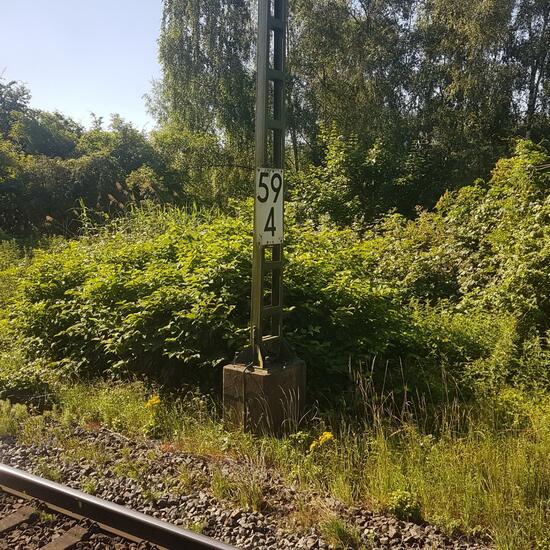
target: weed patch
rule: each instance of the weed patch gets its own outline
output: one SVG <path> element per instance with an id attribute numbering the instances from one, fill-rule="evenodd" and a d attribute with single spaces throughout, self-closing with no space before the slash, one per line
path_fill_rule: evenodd
<path id="1" fill-rule="evenodd" d="M 209 401 L 194 394 L 173 400 L 163 396 L 153 419 L 146 406 L 151 394 L 138 384 L 130 384 L 123 390 L 116 386 L 116 398 L 106 396 L 106 385 L 95 389 L 80 384 L 72 395 L 82 397 L 82 407 L 76 407 L 76 397 L 69 401 L 70 410 L 53 413 L 63 420 L 85 424 L 92 416 L 103 423 L 116 413 L 111 403 L 126 395 L 131 406 L 121 407 L 117 425 L 129 436 L 137 431 L 130 419 L 140 418 L 143 429 L 152 419 L 163 436 L 163 448 L 179 448 L 196 455 L 209 454 L 215 460 L 224 455 L 241 466 L 242 470 L 212 468 L 210 478 L 200 471 L 192 471 L 184 465 L 165 482 L 176 493 L 186 494 L 209 486 L 213 495 L 242 508 L 260 510 L 267 505 L 260 478 L 268 470 L 299 489 L 299 494 L 329 494 L 349 505 L 367 504 L 377 509 L 390 511 L 403 520 L 432 522 L 448 531 L 487 536 L 500 548 L 531 549 L 546 538 L 550 507 L 550 404 L 543 396 L 529 397 L 516 390 L 470 405 L 454 403 L 438 412 L 437 424 L 430 423 L 433 433 L 425 431 L 421 415 L 397 418 L 379 406 L 375 424 L 351 424 L 343 418 L 334 418 L 331 432 L 322 422 L 315 432 L 300 432 L 281 439 L 225 431 Z M 105 454 L 101 448 L 89 447 L 67 436 L 67 428 L 43 418 L 31 416 L 25 408 L 3 402 L 0 416 L 4 432 L 32 442 L 46 437 L 63 448 L 68 461 L 83 460 L 100 465 Z M 115 459 L 114 474 L 145 480 L 148 461 L 156 461 L 163 449 L 152 450 L 143 462 L 134 461 L 130 447 L 125 447 Z M 305 530 L 318 524 L 319 508 L 303 498 L 288 523 Z M 57 478 L 59 474 L 42 461 L 38 467 L 46 477 Z M 143 485 L 143 499 L 155 501 L 160 495 Z"/>
<path id="2" fill-rule="evenodd" d="M 97 423 L 132 436 L 145 436 L 149 431 L 154 423 L 154 411 L 147 404 L 147 392 L 143 384 L 137 382 L 128 384 L 99 382 L 95 384 L 78 384 L 63 388 L 59 390 L 59 399 L 61 406 L 61 420 L 65 422 L 76 422 L 82 424 Z"/>
<path id="3" fill-rule="evenodd" d="M 62 474 L 60 469 L 57 465 L 50 463 L 47 458 L 40 458 L 37 462 L 35 466 L 35 472 L 39 477 L 43 477 L 57 483 L 61 482 L 62 478 Z"/>
<path id="4" fill-rule="evenodd" d="M 226 474 L 217 468 L 213 470 L 211 480 L 211 490 L 213 495 L 220 500 L 227 500 L 232 502 L 242 508 L 258 511 L 262 510 L 266 505 L 263 494 L 262 488 L 253 472 L 247 471 L 242 471 L 235 475 L 230 475 Z"/>
<path id="5" fill-rule="evenodd" d="M 13 404 L 8 400 L 0 400 L 0 437 L 13 436 L 17 434 L 21 427 L 29 418 L 29 413 L 25 405 L 19 404 Z"/>
<path id="6" fill-rule="evenodd" d="M 358 530 L 343 520 L 335 516 L 334 516 L 320 523 L 320 531 L 324 539 L 335 548 L 339 550 L 346 550 L 350 549 L 355 550 L 359 550 L 364 549 Z"/>

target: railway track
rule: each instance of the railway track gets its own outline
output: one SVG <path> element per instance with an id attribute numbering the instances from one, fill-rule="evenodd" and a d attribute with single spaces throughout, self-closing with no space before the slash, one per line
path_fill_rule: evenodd
<path id="1" fill-rule="evenodd" d="M 41 548 L 47 550 L 63 550 L 71 548 L 106 549 L 115 548 L 205 550 L 235 550 L 233 547 L 149 516 L 8 466 L 0 464 L 0 512 L 0 549 L 21 550 L 33 548 Z"/>

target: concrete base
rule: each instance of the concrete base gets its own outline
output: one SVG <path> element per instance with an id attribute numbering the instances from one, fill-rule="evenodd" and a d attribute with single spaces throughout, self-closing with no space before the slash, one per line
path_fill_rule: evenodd
<path id="1" fill-rule="evenodd" d="M 275 366 L 268 369 L 248 368 L 244 365 L 234 364 L 225 366 L 223 370 L 223 397 L 224 421 L 231 426 L 258 433 L 273 433 L 277 434 L 291 430 L 297 426 L 302 415 L 304 404 L 306 381 L 306 367 L 303 361 L 297 360 L 290 364 L 282 366 Z"/>

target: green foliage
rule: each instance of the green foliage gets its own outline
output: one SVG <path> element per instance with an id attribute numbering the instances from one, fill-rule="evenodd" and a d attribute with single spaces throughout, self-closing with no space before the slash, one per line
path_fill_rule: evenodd
<path id="1" fill-rule="evenodd" d="M 43 396 L 48 393 L 49 385 L 56 377 L 56 373 L 46 368 L 41 361 L 30 364 L 21 344 L 18 340 L 13 340 L 13 334 L 7 331 L 4 326 L 0 326 L 0 331 L 4 331 L 0 335 L 0 398 L 8 398 L 19 400 L 34 397 Z"/>
<path id="2" fill-rule="evenodd" d="M 13 178 L 16 174 L 17 163 L 18 159 L 17 152 L 13 144 L 1 138 L 0 139 L 0 184 L 4 185 L 6 181 L 8 181 Z"/>
<path id="3" fill-rule="evenodd" d="M 375 509 L 390 510 L 404 518 L 427 521 L 448 531 L 487 536 L 497 548 L 542 548 L 548 532 L 550 461 L 550 403 L 546 395 L 507 388 L 493 397 L 473 403 L 450 402 L 431 418 L 433 431 L 426 431 L 429 411 L 419 411 L 414 419 L 407 412 L 397 418 L 386 402 L 371 396 L 364 406 L 376 408 L 374 424 L 354 415 L 353 420 L 338 414 L 331 429 L 332 438 L 327 441 L 328 432 L 316 437 L 323 429 L 299 433 L 289 438 L 259 437 L 225 430 L 215 409 L 205 406 L 207 399 L 191 394 L 174 399 L 163 395 L 156 414 L 157 429 L 167 447 L 173 446 L 183 452 L 212 458 L 211 478 L 194 473 L 192 481 L 188 471 L 179 472 L 180 491 L 210 488 L 218 498 L 230 500 L 241 507 L 262 508 L 270 503 L 270 494 L 262 494 L 260 480 L 277 473 L 282 481 L 291 485 L 309 505 L 296 511 L 306 528 L 317 527 L 333 545 L 355 544 L 357 531 L 343 520 L 329 515 L 322 503 L 312 499 L 312 494 L 328 494 L 341 499 L 344 478 L 350 504 L 363 505 L 368 501 Z M 100 422 L 131 437 L 142 436 L 152 418 L 150 403 L 155 402 L 142 384 L 95 384 L 64 387 L 60 393 L 61 408 L 44 417 L 30 416 L 23 407 L 0 405 L 0 420 L 9 418 L 11 433 L 28 444 L 43 440 L 63 449 L 67 460 L 89 462 L 103 468 L 110 457 L 102 443 L 86 443 L 68 436 L 67 429 L 57 419 L 79 423 Z M 132 460 L 130 446 L 121 450 L 118 473 L 142 478 L 156 457 L 136 462 Z M 50 477 L 57 473 L 40 462 L 36 470 Z M 309 441 L 326 441 L 311 452 Z M 160 496 L 149 488 L 145 493 L 152 501 Z"/>
<path id="4" fill-rule="evenodd" d="M 389 0 L 374 2 L 296 0 L 290 4 L 289 47 L 287 85 L 288 117 L 291 146 L 288 164 L 297 171 L 297 196 L 302 198 L 305 214 L 315 205 L 314 218 L 328 210 L 330 216 L 354 218 L 357 199 L 361 216 L 371 221 L 392 207 L 411 217 L 416 205 L 431 208 L 446 190 L 468 184 L 477 177 L 486 177 L 494 161 L 508 151 L 508 141 L 518 135 L 548 140 L 550 126 L 547 43 L 550 37 L 550 12 L 544 0 L 431 1 Z M 163 75 L 154 88 L 149 105 L 160 122 L 177 121 L 193 132 L 223 137 L 225 151 L 252 148 L 253 92 L 252 55 L 254 48 L 254 10 L 248 2 L 165 0 L 159 46 Z M 326 160 L 326 128 L 356 143 L 354 169 L 331 166 Z M 346 204 L 351 202 L 352 212 L 346 212 Z"/>
<path id="5" fill-rule="evenodd" d="M 311 220 L 317 223 L 324 217 L 339 225 L 349 225 L 360 218 L 361 214 L 360 202 L 352 186 L 353 157 L 357 144 L 353 138 L 346 140 L 334 127 L 323 132 L 322 137 L 326 148 L 324 162 L 318 166 L 312 166 L 294 176 L 291 186 L 292 190 L 292 197 L 297 206 L 297 214 L 300 219 Z"/>
<path id="6" fill-rule="evenodd" d="M 45 393 L 47 386 L 48 375 L 40 361 L 28 366 L 27 360 L 20 337 L 13 329 L 9 320 L 9 308 L 15 295 L 19 277 L 27 262 L 22 249 L 14 240 L 0 240 L 0 398 L 7 398 L 16 399 Z"/>
<path id="7" fill-rule="evenodd" d="M 377 437 L 366 465 L 368 492 L 391 505 L 400 504 L 400 509 L 409 509 L 409 504 L 419 502 L 424 519 L 440 524 L 449 531 L 458 530 L 479 534 L 487 531 L 497 548 L 532 548 L 537 540 L 542 540 L 547 532 L 548 496 L 548 434 L 547 400 L 532 400 L 523 395 L 523 407 L 515 409 L 524 417 L 529 419 L 522 428 L 511 429 L 499 413 L 493 414 L 494 401 L 485 410 L 466 412 L 465 432 L 452 419 L 461 416 L 451 409 L 447 411 L 448 434 L 440 438 L 427 437 L 411 425 L 398 435 Z M 511 400 L 505 397 L 502 402 L 501 412 Z"/>
<path id="8" fill-rule="evenodd" d="M 70 243 L 56 252 L 38 251 L 22 277 L 16 310 L 11 318 L 16 329 L 24 336 L 29 353 L 36 358 L 46 357 L 65 373 L 91 376 L 102 373 L 147 373 L 162 381 L 191 380 L 201 376 L 196 367 L 219 365 L 229 360 L 246 342 L 249 310 L 250 260 L 249 222 L 227 216 L 194 215 L 175 210 L 138 211 L 125 221 Z M 368 259 L 369 248 L 350 230 L 325 229 L 313 233 L 308 226 L 290 230 L 288 253 L 288 300 L 298 305 L 288 318 L 288 336 L 305 358 L 317 364 L 320 372 L 345 371 L 349 355 L 360 356 L 396 348 L 406 317 L 391 300 L 391 291 L 366 285 L 362 270 Z"/>
<path id="9" fill-rule="evenodd" d="M 5 81 L 0 76 L 0 139 L 7 137 L 13 122 L 15 116 L 19 113 L 26 113 L 30 99 L 30 92 L 26 86 L 16 81 Z"/>
<path id="10" fill-rule="evenodd" d="M 144 134 L 125 121 L 118 115 L 113 115 L 108 129 L 103 129 L 100 122 L 89 131 L 82 134 L 77 145 L 78 152 L 82 156 L 88 156 L 97 153 L 102 153 L 115 162 L 122 172 L 128 173 L 144 165 L 156 166 L 157 156 L 152 146 Z"/>
<path id="11" fill-rule="evenodd" d="M 357 2 L 352 0 L 296 0 L 290 5 L 289 52 L 286 75 L 289 137 L 287 168 L 299 219 L 330 220 L 339 225 L 371 224 L 392 210 L 414 218 L 416 205 L 432 209 L 444 192 L 468 185 L 477 178 L 487 178 L 494 161 L 513 150 L 514 139 L 521 135 L 544 143 L 550 136 L 549 64 L 546 46 L 550 39 L 550 11 L 545 0 L 463 0 Z M 30 91 L 20 83 L 0 79 L 0 230 L 12 234 L 52 232 L 73 235 L 81 228 L 75 210 L 81 206 L 98 211 L 97 219 L 120 214 L 129 205 L 146 200 L 227 207 L 230 198 L 250 196 L 253 178 L 253 159 L 255 6 L 246 0 L 164 0 L 159 45 L 162 79 L 156 82 L 148 104 L 160 126 L 148 137 L 114 115 L 108 130 L 96 116 L 89 131 L 62 115 L 29 108 Z"/>
<path id="12" fill-rule="evenodd" d="M 506 151 L 506 139 L 522 134 L 537 139 L 548 138 L 549 122 L 547 79 L 549 69 L 546 44 L 550 37 L 550 12 L 545 1 L 516 0 L 508 3 L 491 0 L 458 2 L 446 0 L 428 2 L 399 0 L 368 3 L 300 0 L 292 3 L 291 60 L 293 79 L 291 106 L 296 105 L 299 116 L 290 120 L 308 146 L 296 147 L 306 158 L 315 156 L 320 140 L 317 131 L 324 124 L 334 124 L 343 135 L 354 135 L 369 148 L 381 143 L 392 152 L 385 169 L 388 204 L 410 214 L 415 205 L 432 206 L 443 189 L 465 184 L 477 177 L 485 177 L 494 161 Z"/>
<path id="13" fill-rule="evenodd" d="M 417 523 L 422 521 L 421 505 L 417 498 L 408 491 L 403 490 L 399 490 L 391 493 L 387 509 L 399 519 L 407 521 L 417 522 Z"/>
<path id="14" fill-rule="evenodd" d="M 210 484 L 211 491 L 215 497 L 221 500 L 229 500 L 244 509 L 260 511 L 265 504 L 261 482 L 258 475 L 254 471 L 256 465 L 249 465 L 249 467 L 238 472 L 236 476 L 222 472 L 219 468 L 215 468 L 212 473 Z"/>
<path id="15" fill-rule="evenodd" d="M 446 321 L 441 325 L 455 334 L 449 340 L 451 347 L 438 345 L 437 349 L 458 358 L 452 346 L 464 349 L 465 340 L 460 344 L 456 337 L 460 332 L 464 336 L 477 325 L 476 337 L 481 347 L 494 350 L 491 359 L 484 353 L 485 359 L 472 363 L 470 371 L 489 374 L 489 387 L 497 379 L 539 385 L 548 379 L 547 344 L 550 314 L 548 296 L 550 288 L 547 266 L 550 262 L 550 198 L 548 194 L 549 173 L 545 168 L 550 158 L 543 149 L 525 141 L 518 141 L 514 156 L 498 161 L 489 183 L 479 182 L 443 196 L 434 213 L 422 212 L 414 222 L 397 215 L 388 216 L 370 235 L 380 246 L 379 260 L 374 267 L 374 279 L 397 290 L 402 300 L 435 305 L 443 314 L 437 317 L 439 323 L 447 316 L 459 332 L 454 332 Z M 428 331 L 439 341 L 445 337 L 434 322 Z M 431 315 L 430 308 L 418 316 L 421 324 L 428 322 Z M 482 326 L 492 327 L 484 333 Z"/>
<path id="16" fill-rule="evenodd" d="M 58 112 L 52 113 L 44 111 L 34 111 L 28 110 L 24 113 L 18 112 L 14 114 L 9 134 L 9 138 L 28 154 L 67 158 L 73 154 L 78 140 L 83 130 L 77 123 Z"/>
<path id="17" fill-rule="evenodd" d="M 312 220 L 316 223 L 323 219 L 328 219 L 339 225 L 364 227 L 395 210 L 409 217 L 414 216 L 418 204 L 432 208 L 448 187 L 450 182 L 439 179 L 442 171 L 441 160 L 443 153 L 434 146 L 417 145 L 409 151 L 403 151 L 386 139 L 377 137 L 373 142 L 360 140 L 356 131 L 344 135 L 334 123 L 330 126 L 321 125 L 318 138 L 321 158 L 315 163 L 307 164 L 295 174 L 291 173 L 290 182 L 291 196 L 296 205 L 299 218 Z"/>
<path id="18" fill-rule="evenodd" d="M 13 404 L 8 400 L 0 400 L 0 437 L 11 436 L 15 435 L 24 423 L 29 418 L 29 413 L 25 405 L 19 404 Z"/>
<path id="19" fill-rule="evenodd" d="M 62 482 L 63 474 L 60 468 L 56 465 L 51 463 L 49 459 L 45 457 L 40 457 L 34 468 L 35 474 L 39 476 L 47 479 L 57 483 Z"/>
<path id="20" fill-rule="evenodd" d="M 164 185 L 162 177 L 157 174 L 154 169 L 147 165 L 142 165 L 127 176 L 125 183 L 129 193 L 132 195 L 133 202 L 138 203 L 145 200 L 155 200 L 159 202 L 164 193 Z"/>
<path id="21" fill-rule="evenodd" d="M 0 230 L 10 234 L 20 236 L 43 232 L 73 234 L 79 230 L 78 212 L 83 206 L 98 219 L 122 212 L 128 205 L 147 200 L 162 201 L 174 199 L 174 192 L 168 185 L 181 186 L 181 181 L 163 178 L 163 164 L 152 144 L 143 134 L 117 116 L 113 116 L 109 129 L 103 129 L 100 119 L 90 131 L 85 131 L 71 120 L 59 114 L 26 109 L 12 114 L 7 140 L 0 138 Z"/>
<path id="22" fill-rule="evenodd" d="M 316 366 L 313 387 L 342 380 L 350 362 L 369 364 L 374 356 L 387 367 L 372 370 L 374 384 L 388 383 L 403 395 L 413 387 L 440 397 L 451 389 L 490 392 L 508 382 L 542 388 L 548 382 L 548 302 L 541 298 L 548 294 L 548 220 L 547 173 L 536 168 L 547 163 L 547 154 L 527 142 L 518 142 L 516 156 L 499 162 L 489 183 L 464 188 L 443 198 L 435 212 L 421 213 L 415 222 L 393 214 L 363 235 L 321 221 L 298 223 L 288 216 L 285 278 L 287 303 L 292 304 L 285 323 L 288 338 L 300 356 Z M 249 310 L 250 269 L 249 206 L 236 206 L 234 215 L 159 208 L 136 209 L 131 215 L 52 250 L 39 251 L 21 273 L 11 318 L 12 327 L 33 358 L 47 361 L 63 375 L 93 376 L 108 372 L 117 376 L 147 374 L 162 382 L 208 382 L 211 377 L 203 367 L 217 367 L 246 345 Z"/>
<path id="23" fill-rule="evenodd" d="M 24 292 L 35 319 L 28 325 L 21 316 L 21 328 L 43 353 L 55 340 L 53 359 L 67 362 L 80 373 L 96 374 L 108 369 L 152 373 L 156 371 L 164 378 L 182 376 L 181 367 L 220 363 L 229 347 L 243 343 L 244 330 L 234 326 L 232 311 L 237 308 L 245 314 L 250 262 L 244 253 L 247 247 L 246 230 L 242 224 L 228 218 L 221 218 L 214 223 L 202 223 L 191 215 L 173 213 L 162 231 L 151 237 L 137 229 L 138 221 L 134 219 L 136 234 L 124 226 L 70 244 L 58 254 L 38 253 L 30 269 Z M 86 343 L 83 347 L 78 342 L 81 337 Z M 165 366 L 158 372 L 160 362 Z M 59 278 L 60 270 L 66 273 Z"/>
<path id="24" fill-rule="evenodd" d="M 171 182 L 169 186 L 174 194 L 174 199 L 205 205 L 225 205 L 230 197 L 244 198 L 250 195 L 252 172 L 251 149 L 231 147 L 227 142 L 223 145 L 219 135 L 207 132 L 192 131 L 180 122 L 170 121 L 151 134 L 152 142 L 165 167 L 167 181 Z"/>
<path id="25" fill-rule="evenodd" d="M 253 108 L 253 76 L 250 70 L 253 50 L 252 45 L 253 36 L 250 4 L 244 0 L 221 1 L 165 0 L 163 4 L 163 14 L 159 44 L 159 56 L 164 78 L 158 89 L 159 94 L 152 103 L 161 107 L 156 109 L 158 114 L 166 113 L 171 120 L 177 120 L 193 132 L 214 132 L 219 129 L 231 139 L 250 139 L 252 134 Z"/>
<path id="26" fill-rule="evenodd" d="M 360 535 L 357 529 L 338 517 L 334 516 L 321 523 L 320 530 L 323 537 L 332 547 L 342 550 L 346 549 L 359 550 L 363 548 Z"/>
<path id="27" fill-rule="evenodd" d="M 108 427 L 128 434 L 132 436 L 145 436 L 152 424 L 154 413 L 146 404 L 147 400 L 147 390 L 142 384 L 136 382 L 131 384 L 104 383 L 91 386 L 82 384 L 71 386 L 60 387 L 57 397 L 62 408 L 61 420 L 65 422 L 94 423 L 100 423 Z"/>
<path id="28" fill-rule="evenodd" d="M 16 236 L 46 233 L 73 235 L 82 229 L 81 211 L 85 210 L 87 216 L 95 221 L 102 221 L 123 214 L 129 207 L 143 202 L 212 205 L 226 206 L 230 198 L 248 196 L 250 189 L 250 154 L 246 149 L 235 147 L 215 133 L 191 131 L 179 122 L 167 123 L 147 137 L 117 115 L 113 115 L 109 126 L 105 128 L 101 119 L 96 118 L 92 127 L 86 131 L 71 120 L 59 114 L 23 108 L 9 115 L 10 124 L 5 138 L 0 137 L 0 231 Z"/>

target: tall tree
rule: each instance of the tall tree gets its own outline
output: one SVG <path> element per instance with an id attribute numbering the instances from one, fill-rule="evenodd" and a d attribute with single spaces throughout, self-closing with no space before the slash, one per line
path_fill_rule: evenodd
<path id="1" fill-rule="evenodd" d="M 416 203 L 431 208 L 444 190 L 466 184 L 478 177 L 487 177 L 494 161 L 508 150 L 515 136 L 526 135 L 538 139 L 550 138 L 550 0 L 294 0 L 290 3 L 288 99 L 289 165 L 299 171 L 325 164 L 329 150 L 321 129 L 328 128 L 354 143 L 353 174 L 347 174 L 370 216 L 393 206 L 413 214 Z M 252 0 L 164 0 L 164 16 L 160 42 L 160 56 L 164 72 L 155 98 L 160 120 L 173 119 L 191 132 L 206 132 L 219 138 L 220 145 L 235 152 L 250 150 L 253 125 L 253 80 L 254 26 L 251 20 L 254 10 Z"/>
<path id="2" fill-rule="evenodd" d="M 293 4 L 293 51 L 291 55 L 293 77 L 300 81 L 295 90 L 306 90 L 306 97 L 318 116 L 318 121 L 328 124 L 336 123 L 340 130 L 347 133 L 353 132 L 372 141 L 373 137 L 394 132 L 403 137 L 407 82 L 410 77 L 407 71 L 407 57 L 409 49 L 409 28 L 412 15 L 411 2 L 406 0 L 320 0 L 296 0 Z"/>
<path id="3" fill-rule="evenodd" d="M 519 0 L 516 10 L 514 54 L 521 68 L 520 74 L 516 84 L 516 89 L 518 109 L 527 137 L 550 138 L 548 131 L 550 112 L 550 2 L 546 0 Z"/>
<path id="4" fill-rule="evenodd" d="M 449 169 L 459 178 L 470 178 L 485 174 L 506 145 L 504 140 L 514 132 L 513 108 L 513 84 L 515 72 L 510 49 L 511 37 L 510 26 L 513 9 L 513 0 L 427 0 L 422 3 L 416 28 L 418 36 L 418 63 L 412 92 L 418 106 L 416 131 L 418 138 L 440 145 L 449 159 Z"/>
<path id="5" fill-rule="evenodd" d="M 6 138 L 13 123 L 16 113 L 26 113 L 31 96 L 29 90 L 22 83 L 15 81 L 3 82 L 0 77 L 0 136 Z"/>
<path id="6" fill-rule="evenodd" d="M 164 0 L 163 18 L 159 43 L 159 56 L 163 71 L 163 80 L 159 91 L 165 114 L 185 124 L 191 131 L 224 132 L 226 138 L 234 140 L 250 140 L 253 128 L 253 117 L 254 75 L 252 70 L 253 38 L 250 7 L 247 0 Z"/>

